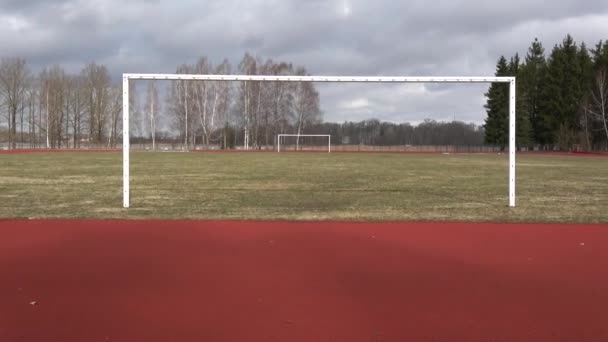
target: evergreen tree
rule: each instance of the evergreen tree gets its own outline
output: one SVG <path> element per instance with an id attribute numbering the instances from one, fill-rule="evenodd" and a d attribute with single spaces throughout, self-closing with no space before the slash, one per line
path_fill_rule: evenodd
<path id="1" fill-rule="evenodd" d="M 516 86 L 516 141 L 518 148 L 525 146 L 529 146 L 531 143 L 530 135 L 531 135 L 530 121 L 528 113 L 526 98 L 525 83 L 517 81 Z M 513 57 L 512 57 L 508 66 L 508 75 L 516 77 L 519 80 L 524 72 L 525 65 L 521 64 L 519 54 L 517 54 Z"/>
<path id="2" fill-rule="evenodd" d="M 558 145 L 561 149 L 570 149 L 576 144 L 598 148 L 606 145 L 606 137 L 597 132 L 604 131 L 595 117 L 589 115 L 589 109 L 594 98 L 592 92 L 601 70 L 608 70 L 608 42 L 601 41 L 590 51 L 583 41 L 579 46 L 568 34 L 559 45 L 555 45 L 548 59 L 540 41 L 536 38 L 529 48 L 523 63 L 519 60 L 519 56 L 515 55 L 509 62 L 503 57 L 497 63 L 496 76 L 517 76 L 517 130 L 516 135 L 518 147 L 535 144 L 551 148 Z M 496 84 L 491 86 L 486 95 L 487 101 L 485 107 L 488 114 L 484 126 L 486 143 L 497 144 L 504 148 L 508 141 L 508 88 L 501 84 Z"/>
<path id="3" fill-rule="evenodd" d="M 594 72 L 594 64 L 590 52 L 587 48 L 585 43 L 583 41 L 579 50 L 578 56 L 578 60 L 580 67 L 581 72 L 580 77 L 581 90 L 582 94 L 586 93 L 590 87 Z"/>
<path id="4" fill-rule="evenodd" d="M 485 134 L 485 143 L 499 145 L 503 151 L 508 142 L 508 115 L 509 91 L 508 84 L 502 83 L 493 83 L 486 94 L 487 102 L 485 106 L 487 113 L 484 126 Z M 497 63 L 495 76 L 509 76 L 510 70 L 505 57 L 501 56 Z"/>
<path id="5" fill-rule="evenodd" d="M 595 49 L 593 51 L 592 49 L 593 56 L 593 60 L 594 72 L 602 68 L 600 67 L 608 67 L 608 41 L 604 42 L 600 40 Z"/>
<path id="6" fill-rule="evenodd" d="M 561 114 L 557 137 L 558 143 L 562 149 L 570 149 L 576 138 L 576 130 L 578 129 L 577 116 L 583 96 L 584 89 L 583 86 L 583 71 L 581 67 L 580 56 L 580 50 L 570 35 L 564 39 L 563 48 L 565 60 L 564 66 L 562 95 L 564 99 L 564 108 Z"/>
<path id="7" fill-rule="evenodd" d="M 561 66 L 563 58 L 561 48 L 557 45 L 555 45 L 548 60 L 545 77 L 540 88 L 539 109 L 538 115 L 535 123 L 538 129 L 537 142 L 543 145 L 549 145 L 553 144 L 555 140 L 554 133 L 558 116 L 563 104 L 561 97 L 561 88 L 562 71 Z"/>
<path id="8" fill-rule="evenodd" d="M 528 117 L 531 127 L 531 140 L 535 143 L 544 143 L 543 136 L 547 135 L 542 132 L 543 127 L 539 118 L 540 114 L 540 108 L 541 90 L 546 73 L 547 65 L 544 53 L 545 52 L 541 42 L 536 38 L 532 43 L 525 58 L 525 63 L 521 68 L 521 72 L 518 79 L 518 84 L 522 84 L 522 91 L 518 91 L 518 97 L 522 99 L 526 104 L 523 106 L 524 112 L 519 111 L 517 115 L 524 115 Z"/>
<path id="9" fill-rule="evenodd" d="M 591 148 L 591 136 L 593 132 L 592 122 L 589 119 L 588 110 L 590 98 L 589 97 L 593 84 L 593 79 L 594 71 L 593 62 L 589 52 L 584 42 L 581 45 L 578 55 L 579 63 L 581 70 L 580 78 L 581 92 L 581 98 L 579 101 L 575 128 L 577 132 L 577 145 L 584 147 L 586 151 Z"/>
<path id="10" fill-rule="evenodd" d="M 547 76 L 541 91 L 542 97 L 539 121 L 542 127 L 541 144 L 558 144 L 562 150 L 572 147 L 576 133 L 577 112 L 582 98 L 581 77 L 582 73 L 579 61 L 579 50 L 571 36 L 567 35 L 562 44 L 554 47 L 549 60 L 547 71 Z"/>

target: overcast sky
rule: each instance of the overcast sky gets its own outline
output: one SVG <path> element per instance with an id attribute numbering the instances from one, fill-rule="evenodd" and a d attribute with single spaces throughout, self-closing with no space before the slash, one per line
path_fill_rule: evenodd
<path id="1" fill-rule="evenodd" d="M 79 71 L 86 62 L 95 61 L 106 65 L 117 80 L 121 72 L 173 72 L 178 64 L 193 62 L 203 54 L 218 64 L 224 57 L 237 65 L 246 51 L 262 57 L 304 66 L 314 75 L 399 75 L 483 76 L 493 74 L 496 61 L 501 54 L 524 53 L 534 37 L 539 37 L 548 51 L 568 33 L 592 46 L 601 39 L 608 39 L 608 0 L 511 0 L 507 1 L 469 0 L 402 0 L 242 0 L 0 0 L 0 56 L 25 56 L 33 71 L 50 64 L 59 64 L 71 71 Z M 481 123 L 486 115 L 483 109 L 485 85 L 424 85 L 320 84 L 321 101 L 326 121 L 360 120 L 373 117 L 398 122 L 417 122 L 426 117 L 442 120 L 455 119 Z"/>

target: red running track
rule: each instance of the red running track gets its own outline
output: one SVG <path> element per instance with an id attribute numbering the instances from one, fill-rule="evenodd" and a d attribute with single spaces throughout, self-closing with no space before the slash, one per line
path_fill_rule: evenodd
<path id="1" fill-rule="evenodd" d="M 419 341 L 608 341 L 608 225 L 579 225 L 447 223 L 399 223 L 159 221 L 0 221 L 0 341 Z"/>

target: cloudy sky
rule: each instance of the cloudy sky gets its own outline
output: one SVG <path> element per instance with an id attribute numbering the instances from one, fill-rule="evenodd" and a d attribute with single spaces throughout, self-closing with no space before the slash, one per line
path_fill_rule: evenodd
<path id="1" fill-rule="evenodd" d="M 194 62 L 202 54 L 217 62 L 227 57 L 234 65 L 238 63 L 246 51 L 259 56 L 306 66 L 312 75 L 384 75 L 413 76 L 430 75 L 453 76 L 468 75 L 483 76 L 493 74 L 496 60 L 502 54 L 524 53 L 534 37 L 539 37 L 548 51 L 568 33 L 592 46 L 601 39 L 608 39 L 608 0 L 520 0 L 500 1 L 478 0 L 391 0 L 68 0 L 0 0 L 0 56 L 24 56 L 33 70 L 52 64 L 58 64 L 71 71 L 77 71 L 87 62 L 95 61 L 107 65 L 116 80 L 122 72 L 173 72 L 178 64 Z M 319 84 L 326 121 L 356 120 L 373 117 L 397 122 L 408 121 L 416 122 L 427 117 L 438 119 L 482 122 L 485 116 L 483 108 L 485 85 L 429 85 Z"/>

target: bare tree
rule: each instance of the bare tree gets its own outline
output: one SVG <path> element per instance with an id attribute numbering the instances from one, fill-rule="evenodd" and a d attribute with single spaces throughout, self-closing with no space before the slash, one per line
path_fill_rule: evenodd
<path id="1" fill-rule="evenodd" d="M 115 148 L 118 140 L 119 129 L 118 124 L 122 111 L 122 85 L 119 86 L 115 85 L 108 89 L 108 98 L 109 104 L 107 108 L 108 112 L 109 124 L 109 128 L 108 141 L 107 148 Z"/>
<path id="2" fill-rule="evenodd" d="M 606 68 L 601 68 L 598 72 L 594 80 L 593 87 L 591 94 L 591 101 L 588 112 L 592 117 L 600 122 L 606 135 L 607 140 L 608 142 L 608 72 Z"/>
<path id="3" fill-rule="evenodd" d="M 193 106 L 198 114 L 198 121 L 202 134 L 203 145 L 209 145 L 209 136 L 211 128 L 209 124 L 209 96 L 211 92 L 210 89 L 212 86 L 210 82 L 206 81 L 201 81 L 193 84 L 192 87 L 194 91 L 193 102 Z M 198 74 L 209 74 L 212 67 L 206 57 L 201 57 L 194 67 L 194 72 Z"/>
<path id="4" fill-rule="evenodd" d="M 231 82 L 216 81 L 212 83 L 212 102 L 210 126 L 211 130 L 215 130 L 217 125 L 218 127 L 222 121 L 227 121 L 227 116 L 231 103 L 230 94 L 231 96 Z M 228 60 L 224 58 L 224 61 L 215 68 L 215 74 L 231 74 L 231 66 Z"/>
<path id="5" fill-rule="evenodd" d="M 28 129 L 29 147 L 33 148 L 37 147 L 36 134 L 36 106 L 38 91 L 34 84 L 34 80 L 30 77 L 30 85 L 27 90 L 26 98 L 28 110 Z"/>
<path id="6" fill-rule="evenodd" d="M 72 85 L 70 97 L 70 103 L 72 115 L 70 119 L 72 126 L 72 131 L 73 141 L 72 148 L 79 148 L 82 134 L 82 122 L 84 113 L 85 93 L 83 85 L 83 80 L 82 76 L 77 75 L 75 76 L 71 76 L 71 85 Z"/>
<path id="7" fill-rule="evenodd" d="M 606 145 L 608 148 L 608 69 L 604 68 L 600 68 L 597 72 L 591 84 L 591 88 L 586 97 L 582 100 L 579 112 L 579 123 L 584 132 L 580 132 L 583 136 L 588 149 L 593 149 L 592 145 L 593 137 L 598 133 L 602 131 L 606 138 Z"/>
<path id="8" fill-rule="evenodd" d="M 276 134 L 285 133 L 285 130 L 288 125 L 291 109 L 293 106 L 293 95 L 291 91 L 293 89 L 293 85 L 285 82 L 272 82 L 270 85 L 271 89 L 270 93 L 270 97 L 272 101 L 271 108 L 272 118 L 271 116 L 272 135 L 276 137 Z M 274 75 L 288 75 L 293 74 L 293 67 L 291 64 L 283 63 L 273 64 L 271 68 L 271 73 Z"/>
<path id="9" fill-rule="evenodd" d="M 133 80 L 129 82 L 129 106 L 130 112 L 129 116 L 130 128 L 130 136 L 141 138 L 145 136 L 145 126 L 144 122 L 145 114 L 146 110 L 141 108 L 137 88 L 138 81 Z"/>
<path id="10" fill-rule="evenodd" d="M 168 98 L 167 97 L 168 108 L 173 115 L 173 123 L 175 124 L 175 128 L 179 131 L 183 142 L 184 149 L 189 149 L 191 143 L 193 128 L 193 115 L 191 115 L 193 102 L 191 99 L 193 98 L 193 90 L 191 85 L 189 88 L 189 82 L 184 80 L 172 81 L 171 88 Z M 176 73 L 181 74 L 186 74 L 191 73 L 192 67 L 184 64 L 177 68 Z"/>
<path id="11" fill-rule="evenodd" d="M 199 126 L 202 136 L 202 143 L 207 147 L 211 144 L 212 140 L 217 142 L 219 137 L 212 138 L 212 136 L 217 130 L 217 125 L 225 116 L 228 110 L 229 105 L 230 83 L 223 81 L 204 81 L 193 84 L 194 92 L 194 107 L 198 113 L 198 120 Z M 229 74 L 231 69 L 229 62 L 225 60 L 215 68 L 208 62 L 206 58 L 201 58 L 195 67 L 195 71 L 200 74 L 208 74 L 212 73 L 221 74 Z"/>
<path id="12" fill-rule="evenodd" d="M 256 123 L 254 127 L 254 133 L 259 145 L 269 146 L 271 137 L 272 127 L 271 127 L 273 108 L 273 84 L 269 82 L 260 82 L 257 89 L 256 110 Z M 259 69 L 258 73 L 266 75 L 272 73 L 274 63 L 269 59 L 264 63 L 260 60 L 258 60 Z"/>
<path id="13" fill-rule="evenodd" d="M 105 129 L 106 117 L 109 111 L 108 110 L 111 105 L 109 98 L 110 82 L 110 76 L 106 66 L 91 63 L 84 68 L 82 72 L 86 101 L 86 109 L 88 116 L 89 141 L 96 144 L 101 144 Z"/>
<path id="14" fill-rule="evenodd" d="M 312 124 L 319 123 L 321 120 L 321 116 L 319 95 L 311 82 L 297 82 L 295 86 L 293 94 L 294 98 L 293 104 L 294 124 L 296 128 L 296 134 L 301 135 L 305 127 Z M 296 73 L 298 75 L 306 75 L 305 69 L 299 68 Z M 296 148 L 299 148 L 299 137 L 296 143 Z"/>
<path id="15" fill-rule="evenodd" d="M 147 88 L 146 95 L 146 107 L 148 111 L 149 129 L 150 136 L 152 143 L 152 149 L 155 150 L 156 148 L 156 134 L 157 118 L 160 111 L 160 106 L 159 97 L 155 81 L 150 81 Z"/>
<path id="16" fill-rule="evenodd" d="M 44 69 L 40 74 L 41 93 L 44 95 L 45 121 L 45 125 L 43 129 L 46 135 L 46 148 L 61 148 L 66 131 L 64 131 L 64 126 L 68 119 L 70 107 L 69 104 L 70 90 L 69 77 L 61 67 L 54 66 L 48 69 Z"/>
<path id="17" fill-rule="evenodd" d="M 248 150 L 251 145 L 256 146 L 257 144 L 257 137 L 253 133 L 253 129 L 257 124 L 257 101 L 259 98 L 259 82 L 253 81 L 244 81 L 239 84 L 239 90 L 237 106 L 236 110 L 238 111 L 244 131 L 244 148 Z M 239 65 L 239 70 L 241 74 L 250 75 L 256 75 L 258 72 L 258 63 L 256 59 L 248 53 L 246 53 Z M 251 141 L 251 137 L 253 137 L 253 141 Z"/>
<path id="18" fill-rule="evenodd" d="M 26 83 L 29 72 L 24 58 L 5 58 L 0 61 L 0 92 L 4 99 L 8 110 L 9 132 L 9 144 L 14 150 L 16 147 L 16 122 L 17 114 L 21 109 L 25 102 L 24 95 L 26 91 Z"/>

